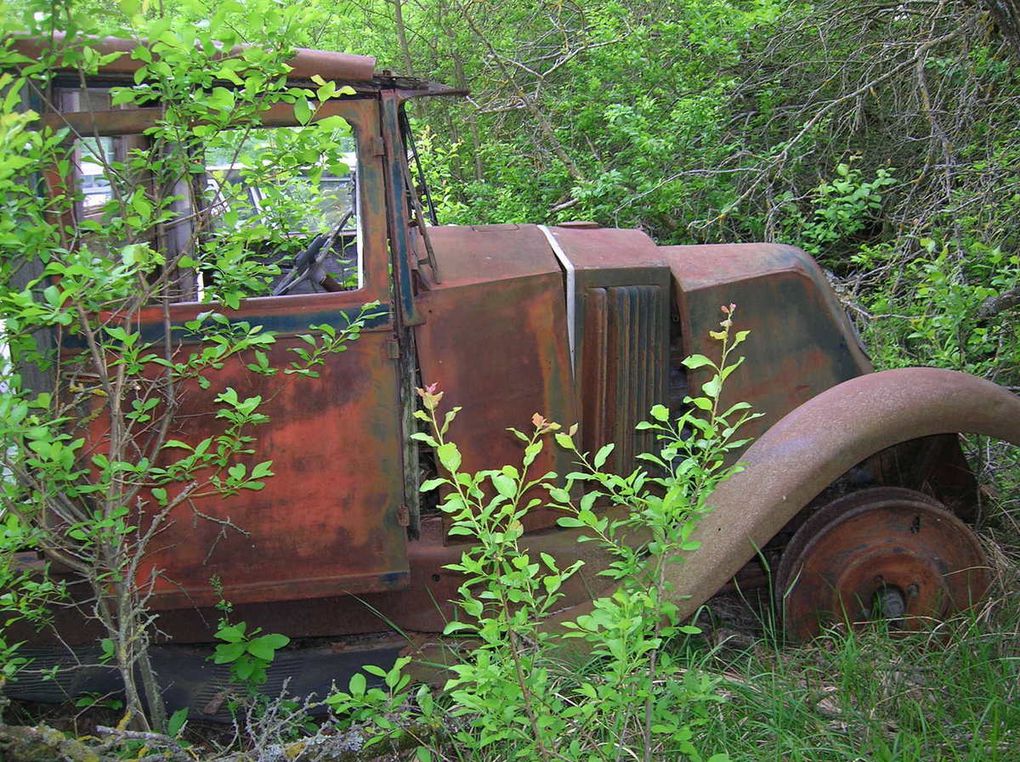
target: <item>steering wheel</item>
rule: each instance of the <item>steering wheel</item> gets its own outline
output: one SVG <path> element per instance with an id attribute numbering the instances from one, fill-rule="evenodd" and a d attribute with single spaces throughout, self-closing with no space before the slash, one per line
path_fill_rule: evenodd
<path id="1" fill-rule="evenodd" d="M 337 282 L 325 268 L 326 259 L 340 233 L 353 216 L 353 210 L 347 212 L 329 234 L 318 234 L 305 249 L 297 255 L 291 268 L 273 289 L 272 295 L 277 296 L 285 294 L 306 280 L 311 279 L 318 285 L 331 292 L 343 290 L 343 286 Z"/>

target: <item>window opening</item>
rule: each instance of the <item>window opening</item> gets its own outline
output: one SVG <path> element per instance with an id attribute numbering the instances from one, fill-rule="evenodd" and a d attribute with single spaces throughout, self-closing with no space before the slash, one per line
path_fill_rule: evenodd
<path id="1" fill-rule="evenodd" d="M 211 214 L 209 241 L 215 245 L 240 238 L 248 241 L 256 262 L 272 275 L 269 292 L 275 295 L 360 289 L 364 284 L 362 237 L 359 233 L 359 200 L 357 190 L 357 162 L 354 138 L 348 124 L 332 119 L 326 129 L 313 124 L 305 127 L 222 132 L 207 144 L 205 154 L 206 202 Z"/>
<path id="2" fill-rule="evenodd" d="M 93 255 L 113 258 L 127 246 L 145 244 L 154 251 L 159 264 L 150 273 L 151 281 L 166 280 L 174 301 L 222 302 L 235 307 L 240 298 L 363 289 L 365 282 L 355 135 L 348 121 L 335 116 L 301 127 L 224 130 L 189 146 L 190 156 L 182 156 L 185 147 L 143 135 L 80 136 L 71 143 L 67 154 L 76 246 Z M 62 103 L 74 110 L 84 102 L 97 111 L 110 111 L 108 93 L 90 89 L 88 97 L 66 92 Z M 135 210 L 156 211 L 150 229 L 118 234 L 118 224 Z"/>
<path id="3" fill-rule="evenodd" d="M 78 141 L 79 166 L 81 174 L 80 189 L 83 195 L 83 207 L 86 214 L 93 212 L 100 208 L 113 197 L 111 182 L 104 169 L 105 157 L 114 155 L 114 138 L 103 138 L 86 138 Z"/>

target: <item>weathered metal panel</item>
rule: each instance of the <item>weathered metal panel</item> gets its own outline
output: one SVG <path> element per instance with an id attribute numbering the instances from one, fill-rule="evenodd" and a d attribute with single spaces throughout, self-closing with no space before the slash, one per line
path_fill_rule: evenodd
<path id="1" fill-rule="evenodd" d="M 257 454 L 239 458 L 249 469 L 260 460 L 272 459 L 275 476 L 266 480 L 264 489 L 227 498 L 201 496 L 174 510 L 171 525 L 157 536 L 140 574 L 163 569 L 156 586 L 158 607 L 173 607 L 207 603 L 216 600 L 208 581 L 213 574 L 223 581 L 226 597 L 235 602 L 297 598 L 385 589 L 406 583 L 407 566 L 404 531 L 397 517 L 402 502 L 399 415 L 393 363 L 385 354 L 392 333 L 385 325 L 362 334 L 346 353 L 328 358 L 317 379 L 257 376 L 235 361 L 211 377 L 213 387 L 205 392 L 190 384 L 186 390 L 170 436 L 192 444 L 223 429 L 213 416 L 212 396 L 230 386 L 242 397 L 263 396 L 262 410 L 271 421 L 251 432 L 258 438 Z M 294 356 L 287 350 L 301 345 L 299 338 L 281 338 L 268 354 L 271 362 L 283 367 Z"/>
<path id="2" fill-rule="evenodd" d="M 609 309 L 607 288 L 588 288 L 584 295 L 583 347 L 580 356 L 580 366 L 583 370 L 581 401 L 583 412 L 582 444 L 585 451 L 594 451 L 611 440 L 616 414 L 616 406 L 607 404 L 607 400 L 615 398 L 610 386 L 615 385 L 615 374 L 611 374 L 610 369 L 616 370 L 617 363 L 610 359 L 609 344 Z"/>
<path id="3" fill-rule="evenodd" d="M 655 442 L 650 432 L 636 432 L 636 423 L 646 419 L 653 404 L 668 402 L 670 274 L 659 250 L 649 238 L 639 231 L 582 227 L 559 227 L 549 229 L 573 273 L 574 293 L 566 296 L 574 300 L 575 368 L 575 387 L 585 413 L 580 430 L 584 449 L 594 451 L 608 442 L 616 445 L 606 467 L 625 474 L 635 467 L 635 455 L 653 449 Z"/>
<path id="4" fill-rule="evenodd" d="M 655 441 L 650 432 L 636 431 L 637 423 L 646 419 L 653 404 L 666 402 L 666 355 L 663 350 L 667 341 L 664 317 L 668 312 L 669 293 L 665 287 L 644 285 L 586 289 L 584 308 L 581 393 L 584 412 L 583 442 L 585 450 L 595 451 L 604 444 L 614 443 L 616 447 L 609 462 L 612 470 L 626 472 L 633 468 L 635 455 L 652 449 Z"/>
<path id="5" fill-rule="evenodd" d="M 765 415 L 748 426 L 745 433 L 754 437 L 779 420 L 786 413 L 830 387 L 871 370 L 871 366 L 826 279 L 812 259 L 794 247 L 769 244 L 746 244 L 738 245 L 678 246 L 661 248 L 675 276 L 682 331 L 686 337 L 686 354 L 700 353 L 717 358 L 719 345 L 709 337 L 709 330 L 718 330 L 722 305 L 737 304 L 736 329 L 752 331 L 739 353 L 747 358 L 742 367 L 729 377 L 724 392 L 724 404 L 753 400 L 756 410 Z M 691 388 L 695 391 L 709 378 L 707 370 L 691 372 Z"/>
<path id="6" fill-rule="evenodd" d="M 464 407 L 450 431 L 450 438 L 462 445 L 465 469 L 476 470 L 521 462 L 521 443 L 505 429 L 510 426 L 530 432 L 533 413 L 569 425 L 577 420 L 569 362 L 562 273 L 544 236 L 535 226 L 507 226 L 439 227 L 429 230 L 443 280 L 420 298 L 419 304 L 425 323 L 415 328 L 422 383 L 436 383 L 447 394 L 443 402 Z M 566 454 L 551 443 L 534 467 L 535 475 L 551 469 L 564 474 L 571 464 Z M 529 529 L 552 525 L 557 517 L 549 510 L 534 511 L 525 522 Z"/>

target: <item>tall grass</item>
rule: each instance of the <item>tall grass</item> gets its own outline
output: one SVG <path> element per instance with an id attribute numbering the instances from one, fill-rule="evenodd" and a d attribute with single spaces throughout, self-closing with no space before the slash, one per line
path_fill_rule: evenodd
<path id="1" fill-rule="evenodd" d="M 1000 760 L 1010 762 L 1020 759 L 1020 599 L 1016 595 L 1017 568 L 1012 565 L 1002 576 L 997 597 L 983 607 L 960 615 L 927 633 L 891 633 L 878 626 L 864 630 L 832 629 L 808 645 L 787 646 L 768 614 L 763 617 L 759 636 L 752 645 L 738 650 L 716 649 L 704 666 L 722 675 L 727 702 L 715 706 L 711 722 L 702 730 L 713 739 L 712 748 L 725 748 L 733 760 Z"/>

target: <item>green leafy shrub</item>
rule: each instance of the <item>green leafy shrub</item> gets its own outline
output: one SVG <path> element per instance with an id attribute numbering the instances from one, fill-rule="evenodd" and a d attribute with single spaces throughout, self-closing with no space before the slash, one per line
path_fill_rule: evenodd
<path id="1" fill-rule="evenodd" d="M 278 633 L 261 634 L 261 628 L 255 628 L 249 631 L 246 621 L 232 622 L 230 618 L 233 608 L 232 604 L 224 599 L 222 585 L 218 578 L 211 580 L 214 590 L 221 596 L 216 608 L 222 613 L 213 637 L 222 642 L 217 644 L 211 658 L 215 664 L 226 664 L 230 666 L 231 674 L 235 680 L 253 694 L 266 682 L 268 668 L 275 659 L 277 651 L 288 645 L 290 638 Z"/>
<path id="2" fill-rule="evenodd" d="M 747 443 L 737 437 L 740 426 L 754 416 L 744 402 L 722 410 L 718 402 L 725 379 L 741 364 L 730 355 L 748 334 L 732 331 L 732 304 L 714 336 L 722 345 L 719 362 L 699 354 L 686 359 L 687 367 L 712 370 L 699 395 L 684 400 L 689 409 L 674 420 L 661 404 L 651 410 L 652 420 L 640 426 L 656 432 L 660 449 L 641 457 L 649 465 L 624 476 L 603 472 L 612 444 L 593 454 L 578 452 L 573 439 L 576 430 L 534 415 L 530 433 L 510 429 L 524 447 L 521 465 L 464 473 L 460 450 L 446 435 L 460 408 L 441 410 L 443 393 L 434 386 L 418 390 L 424 409 L 415 413 L 428 429 L 413 436 L 433 449 L 445 474 L 423 483 L 423 491 L 440 490 L 453 535 L 468 538 L 472 544 L 450 568 L 464 578 L 456 604 L 463 617 L 447 623 L 445 636 L 464 640 L 469 649 L 449 670 L 451 675 L 439 697 L 420 686 L 413 695 L 402 658 L 390 670 L 366 669 L 386 686 L 371 689 L 361 674 L 326 701 L 342 716 L 343 727 L 360 727 L 374 743 L 414 741 L 423 760 L 431 757 L 437 716 L 454 717 L 449 742 L 486 758 L 605 759 L 625 752 L 636 757 L 704 759 L 698 730 L 707 720 L 707 708 L 718 700 L 717 679 L 685 659 L 683 641 L 700 630 L 680 620 L 666 570 L 698 547 L 690 536 L 714 487 L 739 467 L 728 464 L 727 455 Z M 568 582 L 584 565 L 527 550 L 523 521 L 527 512 L 542 505 L 564 512 L 560 525 L 581 531 L 582 540 L 601 544 L 610 560 L 599 573 L 613 580 L 613 592 L 594 601 L 590 611 L 555 626 L 549 622 Z M 580 468 L 559 485 L 555 473 L 535 474 L 532 467 L 551 438 L 575 454 Z M 622 507 L 622 516 L 613 518 L 595 505 Z M 572 495 L 583 487 L 584 497 L 574 502 Z M 579 652 L 586 654 L 583 665 L 576 664 Z"/>
<path id="3" fill-rule="evenodd" d="M 838 251 L 880 217 L 884 191 L 897 183 L 891 169 L 879 168 L 872 179 L 865 179 L 863 172 L 855 163 L 861 157 L 852 155 L 847 161 L 836 164 L 834 179 L 823 182 L 812 190 L 808 198 L 812 210 L 804 216 L 794 204 L 787 205 L 789 216 L 785 225 L 788 240 L 795 241 L 814 256 L 823 256 L 832 264 L 833 249 Z M 787 199 L 791 199 L 793 194 L 787 193 Z"/>
<path id="4" fill-rule="evenodd" d="M 0 513 L 0 720 L 2 716 L 3 705 L 2 696 L 5 683 L 16 679 L 19 672 L 29 661 L 18 653 L 21 643 L 8 641 L 5 637 L 5 631 L 16 622 L 26 622 L 40 627 L 49 621 L 49 605 L 64 598 L 63 586 L 52 581 L 48 575 L 48 566 L 40 570 L 19 568 L 15 561 L 15 554 L 35 551 L 38 545 L 39 534 L 13 513 Z"/>
<path id="5" fill-rule="evenodd" d="M 865 335 L 879 366 L 930 365 L 961 370 L 995 379 L 1008 385 L 1017 383 L 1020 364 L 1020 329 L 1008 310 L 1001 314 L 984 315 L 984 306 L 989 300 L 1020 287 L 1020 257 L 976 243 L 964 246 L 937 243 L 929 238 L 920 241 L 925 255 L 909 261 L 901 275 L 902 282 L 890 284 L 874 293 L 866 303 L 876 317 L 865 328 Z"/>

